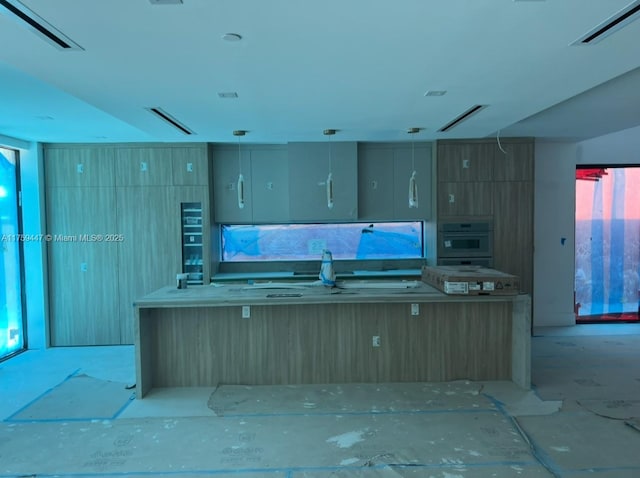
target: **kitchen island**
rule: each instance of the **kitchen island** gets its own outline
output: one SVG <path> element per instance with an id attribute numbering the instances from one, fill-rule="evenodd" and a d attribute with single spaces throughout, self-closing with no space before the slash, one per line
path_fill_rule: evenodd
<path id="1" fill-rule="evenodd" d="M 164 287 L 135 302 L 135 335 L 137 398 L 142 398 L 153 387 L 215 386 L 219 384 L 244 384 L 248 385 L 367 382 L 436 382 L 462 379 L 477 380 L 510 380 L 524 388 L 530 388 L 530 347 L 531 301 L 529 295 L 481 296 L 448 296 L 421 282 L 344 281 L 343 287 L 335 288 L 299 283 L 235 284 L 195 286 L 184 289 Z"/>

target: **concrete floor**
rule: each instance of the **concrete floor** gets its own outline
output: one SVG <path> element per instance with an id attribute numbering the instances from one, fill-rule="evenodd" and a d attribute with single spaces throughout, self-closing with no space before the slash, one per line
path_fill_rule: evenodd
<path id="1" fill-rule="evenodd" d="M 536 329 L 533 340 L 533 390 L 527 392 L 508 382 L 471 382 L 463 380 L 449 383 L 355 384 L 264 387 L 222 386 L 216 388 L 156 389 L 143 400 L 135 400 L 130 386 L 134 382 L 133 350 L 132 346 L 59 348 L 26 352 L 0 364 L 0 477 L 196 477 L 213 476 L 221 478 L 430 477 L 575 477 L 623 478 L 640 476 L 640 324 L 598 324 L 561 328 Z"/>

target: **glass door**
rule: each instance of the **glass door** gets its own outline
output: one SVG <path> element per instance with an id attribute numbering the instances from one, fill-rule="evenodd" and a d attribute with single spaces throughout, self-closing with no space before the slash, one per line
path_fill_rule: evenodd
<path id="1" fill-rule="evenodd" d="M 25 344 L 23 314 L 21 257 L 22 253 L 18 207 L 18 163 L 15 151 L 0 148 L 0 234 L 2 253 L 0 260 L 0 359 L 16 352 L 24 348 Z"/>
<path id="2" fill-rule="evenodd" d="M 631 322 L 640 320 L 639 298 L 640 294 L 640 187 L 640 167 L 624 166 L 579 166 L 576 171 L 576 214 L 575 301 L 576 321 L 582 323 L 613 322 Z"/>

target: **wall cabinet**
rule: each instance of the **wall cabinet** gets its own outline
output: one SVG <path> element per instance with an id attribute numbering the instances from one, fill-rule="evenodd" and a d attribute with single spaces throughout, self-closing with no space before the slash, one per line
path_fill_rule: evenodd
<path id="1" fill-rule="evenodd" d="M 44 154 L 46 175 L 47 231 L 54 239 L 48 243 L 51 346 L 126 344 L 133 342 L 133 303 L 137 298 L 163 286 L 174 283 L 176 274 L 182 271 L 181 203 L 190 201 L 203 203 L 203 254 L 204 282 L 208 283 L 209 269 L 208 185 L 196 185 L 208 179 L 206 145 L 176 147 L 164 145 L 133 146 L 116 144 L 111 146 L 57 145 L 45 146 Z M 101 236 L 102 240 L 88 239 L 91 235 Z"/>
<path id="2" fill-rule="evenodd" d="M 428 220 L 431 216 L 431 190 L 431 145 L 422 143 L 414 145 L 404 143 L 402 144 L 371 143 L 358 145 L 358 214 L 360 219 L 367 220 Z M 418 188 L 418 208 L 409 208 L 409 181 L 414 170 L 416 171 L 416 180 Z"/>
<path id="3" fill-rule="evenodd" d="M 238 147 L 217 147 L 213 149 L 214 218 L 217 223 L 226 224 L 244 224 L 278 222 L 285 222 L 289 220 L 289 181 L 287 146 L 247 145 L 238 149 Z M 238 189 L 238 178 L 241 171 L 244 179 L 244 207 L 239 208 Z"/>
<path id="4" fill-rule="evenodd" d="M 357 142 L 327 142 L 316 143 L 289 143 L 289 200 L 290 220 L 295 221 L 353 221 L 358 219 L 358 179 Z M 327 178 L 331 171 L 333 179 L 333 208 L 328 208 L 327 189 Z"/>

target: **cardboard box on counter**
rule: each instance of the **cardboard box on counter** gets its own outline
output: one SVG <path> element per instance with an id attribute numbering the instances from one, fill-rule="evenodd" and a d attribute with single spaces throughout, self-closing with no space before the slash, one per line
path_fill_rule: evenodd
<path id="1" fill-rule="evenodd" d="M 422 266 L 422 281 L 447 294 L 454 295 L 518 295 L 520 286 L 518 277 L 495 270 L 478 266 Z"/>

